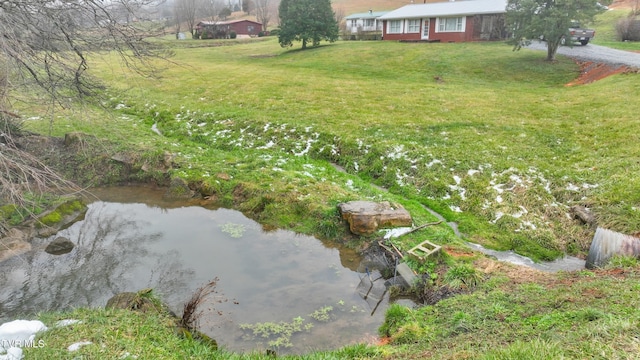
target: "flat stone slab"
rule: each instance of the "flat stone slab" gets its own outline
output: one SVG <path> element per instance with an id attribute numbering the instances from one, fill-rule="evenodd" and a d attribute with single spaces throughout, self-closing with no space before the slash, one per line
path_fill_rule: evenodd
<path id="1" fill-rule="evenodd" d="M 410 213 L 400 205 L 392 205 L 386 201 L 382 202 L 362 201 L 351 201 L 346 203 L 342 203 L 337 206 L 343 219 L 349 223 L 351 232 L 358 235 L 369 235 L 381 228 L 412 226 L 412 219 Z"/>
<path id="2" fill-rule="evenodd" d="M 406 263 L 401 263 L 397 265 L 396 270 L 397 272 L 405 283 L 406 287 L 411 287 L 415 282 L 417 278 L 417 277 L 414 273 L 409 267 Z"/>

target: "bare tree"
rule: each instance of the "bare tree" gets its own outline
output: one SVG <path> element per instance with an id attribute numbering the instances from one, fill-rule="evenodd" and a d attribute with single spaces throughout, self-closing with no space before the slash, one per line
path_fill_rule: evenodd
<path id="1" fill-rule="evenodd" d="M 29 199 L 33 199 L 35 193 L 51 189 L 68 189 L 70 185 L 38 159 L 33 158 L 16 146 L 13 138 L 20 135 L 20 118 L 13 108 L 17 101 L 37 101 L 45 98 L 52 110 L 59 105 L 65 107 L 79 99 L 91 99 L 102 87 L 100 82 L 88 75 L 88 53 L 109 50 L 116 52 L 128 67 L 148 74 L 153 71 L 148 61 L 149 57 L 162 56 L 161 51 L 149 47 L 146 39 L 158 33 L 160 29 L 144 28 L 118 20 L 110 7 L 115 3 L 98 0 L 5 0 L 0 3 L 0 205 L 10 203 L 29 209 Z M 118 0 L 119 8 L 134 13 L 143 6 L 151 4 L 142 1 Z"/>
<path id="2" fill-rule="evenodd" d="M 198 20 L 197 16 L 203 8 L 202 4 L 202 0 L 176 0 L 176 14 L 179 14 L 179 18 L 181 22 L 185 23 L 188 29 L 192 36 L 194 35 L 195 25 L 197 24 Z"/>
<path id="3" fill-rule="evenodd" d="M 202 0 L 202 9 L 201 13 L 210 21 L 214 22 L 220 20 L 220 15 L 226 7 L 223 1 L 217 0 Z"/>
<path id="4" fill-rule="evenodd" d="M 340 7 L 341 8 L 337 8 L 334 12 L 334 16 L 339 27 L 341 33 L 343 37 L 346 33 L 346 27 L 345 12 L 344 8 Z"/>
<path id="5" fill-rule="evenodd" d="M 271 18 L 273 12 L 273 8 L 272 4 L 275 0 L 255 0 L 255 10 L 256 18 L 258 22 L 262 23 L 262 30 L 267 32 L 268 25 Z"/>

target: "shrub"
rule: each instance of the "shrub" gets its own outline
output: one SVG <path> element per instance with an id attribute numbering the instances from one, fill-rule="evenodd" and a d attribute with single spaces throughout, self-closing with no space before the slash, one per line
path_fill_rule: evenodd
<path id="1" fill-rule="evenodd" d="M 20 136 L 23 132 L 23 121 L 18 118 L 14 118 L 7 116 L 5 116 L 0 113 L 0 135 L 0 143 L 6 141 L 5 136 L 6 133 L 10 136 Z M 3 80 L 5 79 L 0 78 L 0 84 Z"/>
<path id="2" fill-rule="evenodd" d="M 420 339 L 424 337 L 426 331 L 419 323 L 415 321 L 412 321 L 398 328 L 397 332 L 391 336 L 391 343 L 396 344 L 409 344 L 418 342 Z"/>
<path id="3" fill-rule="evenodd" d="M 385 314 L 385 318 L 384 322 L 380 327 L 378 331 L 381 336 L 386 336 L 391 337 L 398 332 L 400 328 L 404 326 L 407 321 L 411 318 L 411 314 L 412 310 L 404 306 L 397 304 L 392 304 L 387 310 Z"/>
<path id="4" fill-rule="evenodd" d="M 619 20 L 616 26 L 616 30 L 618 39 L 622 41 L 640 41 L 640 20 L 635 16 L 630 16 Z"/>
<path id="5" fill-rule="evenodd" d="M 444 278 L 445 281 L 450 287 L 455 289 L 465 287 L 474 287 L 480 283 L 483 279 L 483 275 L 470 265 L 464 264 L 452 267 L 446 274 Z"/>
<path id="6" fill-rule="evenodd" d="M 238 36 L 237 35 L 235 31 L 231 31 L 229 35 L 230 39 L 234 39 Z"/>

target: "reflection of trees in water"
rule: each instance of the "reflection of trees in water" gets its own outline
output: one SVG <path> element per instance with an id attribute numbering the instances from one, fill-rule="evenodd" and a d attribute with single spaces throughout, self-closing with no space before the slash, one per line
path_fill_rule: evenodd
<path id="1" fill-rule="evenodd" d="M 122 205 L 114 204 L 94 203 L 88 211 L 84 221 L 77 223 L 66 231 L 77 246 L 70 253 L 59 256 L 49 255 L 39 248 L 21 256 L 26 262 L 14 258 L 0 265 L 0 317 L 11 316 L 12 312 L 26 313 L 83 306 L 102 306 L 108 298 L 117 293 L 125 291 L 136 291 L 143 287 L 152 287 L 161 293 L 168 294 L 186 291 L 186 279 L 193 275 L 193 271 L 184 267 L 176 250 L 160 253 L 153 250 L 152 244 L 162 238 L 162 233 L 145 233 L 140 231 L 141 227 L 149 224 L 137 223 L 122 211 Z"/>

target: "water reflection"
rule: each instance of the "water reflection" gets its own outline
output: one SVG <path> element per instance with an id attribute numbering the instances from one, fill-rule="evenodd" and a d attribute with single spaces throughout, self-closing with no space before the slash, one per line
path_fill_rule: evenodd
<path id="1" fill-rule="evenodd" d="M 32 251 L 0 263 L 0 319 L 5 320 L 12 316 L 31 314 L 40 311 L 64 309 L 81 306 L 103 306 L 108 298 L 121 291 L 133 291 L 143 285 L 139 280 L 148 279 L 146 285 L 168 291 L 178 290 L 187 291 L 185 280 L 193 275 L 193 271 L 184 267 L 176 251 L 159 251 L 152 246 L 162 238 L 162 233 L 155 231 L 142 231 L 143 227 L 149 229 L 146 222 L 133 216 L 138 211 L 118 204 L 97 203 L 91 205 L 84 220 L 50 238 L 32 240 Z M 55 256 L 44 252 L 46 245 L 57 236 L 68 237 L 76 246 L 70 253 Z M 150 270 L 148 275 L 145 268 Z"/>
<path id="2" fill-rule="evenodd" d="M 172 309 L 179 313 L 183 304 L 195 289 L 216 277 L 220 278 L 217 288 L 221 299 L 235 300 L 209 304 L 200 322 L 202 330 L 218 340 L 221 345 L 230 350 L 245 351 L 269 347 L 265 339 L 247 339 L 239 324 L 248 323 L 291 321 L 294 317 L 301 317 L 314 326 L 310 331 L 297 334 L 291 340 L 295 347 L 278 352 L 302 353 L 309 350 L 334 348 L 351 343 L 374 339 L 388 303 L 386 298 L 373 314 L 370 305 L 355 292 L 362 276 L 354 270 L 361 259 L 356 254 L 335 244 L 327 245 L 314 238 L 280 230 L 265 233 L 259 224 L 247 218 L 239 212 L 226 209 L 209 209 L 189 203 L 164 201 L 161 192 L 137 188 L 123 188 L 94 193 L 104 200 L 90 204 L 85 220 L 77 223 L 51 238 L 33 240 L 33 251 L 0 263 L 0 320 L 45 310 L 61 310 L 81 306 L 103 306 L 114 293 L 151 287 L 159 292 Z M 59 235 L 69 238 L 76 246 L 70 253 L 57 256 L 44 252 L 47 243 Z M 330 322 L 316 322 L 308 316 L 316 310 L 329 306 L 333 308 Z"/>

